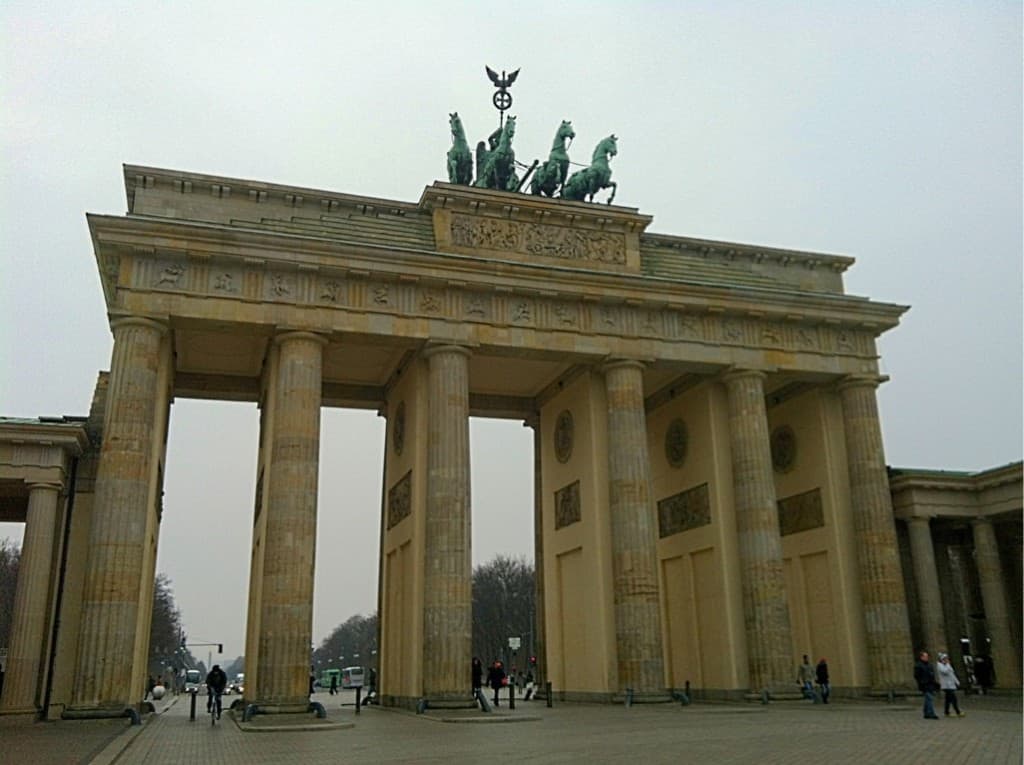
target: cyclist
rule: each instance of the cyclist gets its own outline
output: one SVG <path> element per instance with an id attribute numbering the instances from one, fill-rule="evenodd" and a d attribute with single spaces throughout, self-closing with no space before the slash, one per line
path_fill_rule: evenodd
<path id="1" fill-rule="evenodd" d="M 221 714 L 221 697 L 226 687 L 227 681 L 226 673 L 216 663 L 206 677 L 206 683 L 208 691 L 207 711 L 211 712 L 213 708 L 213 704 L 216 703 L 216 715 L 219 720 Z"/>

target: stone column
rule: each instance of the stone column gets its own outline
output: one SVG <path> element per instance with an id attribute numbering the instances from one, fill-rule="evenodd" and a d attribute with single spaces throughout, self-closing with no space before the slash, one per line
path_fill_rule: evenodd
<path id="1" fill-rule="evenodd" d="M 542 448 L 540 418 L 539 413 L 534 413 L 526 420 L 525 425 L 533 429 L 534 467 L 534 551 L 535 593 L 534 643 L 527 648 L 536 659 L 536 665 L 529 668 L 534 674 L 535 688 L 543 688 L 547 675 L 545 584 L 544 548 Z"/>
<path id="2" fill-rule="evenodd" d="M 460 346 L 445 345 L 430 348 L 423 354 L 428 363 L 427 475 L 424 566 L 423 660 L 423 694 L 433 705 L 460 704 L 469 700 L 469 673 L 472 635 L 470 477 L 469 446 L 469 350 Z"/>
<path id="3" fill-rule="evenodd" d="M 912 517 L 907 519 L 915 581 L 919 604 L 924 645 L 920 647 L 926 649 L 935 656 L 940 650 L 947 651 L 942 604 L 929 518 L 923 517 Z"/>
<path id="4" fill-rule="evenodd" d="M 269 440 L 270 457 L 267 482 L 266 525 L 261 593 L 257 703 L 262 711 L 272 713 L 303 712 L 308 706 L 317 512 L 323 348 L 327 340 L 310 332 L 290 332 L 277 336 L 278 354 L 274 384 L 274 420 Z"/>
<path id="5" fill-rule="evenodd" d="M 76 673 L 68 716 L 77 710 L 120 715 L 126 706 L 137 700 L 131 686 L 141 598 L 153 595 L 140 589 L 148 544 L 146 515 L 150 505 L 154 433 L 157 421 L 159 397 L 167 395 L 160 387 L 161 345 L 167 327 L 154 321 L 134 317 L 112 321 L 114 343 L 104 428 L 96 480 L 87 565 L 82 597 L 82 611 Z"/>
<path id="6" fill-rule="evenodd" d="M 765 376 L 761 371 L 738 370 L 725 374 L 722 378 L 727 390 L 729 429 L 736 526 L 749 670 L 749 686 L 752 691 L 774 690 L 778 692 L 792 691 L 794 668 L 791 628 L 783 568 L 782 550 L 763 384 Z"/>
<path id="7" fill-rule="evenodd" d="M 46 632 L 53 552 L 57 521 L 60 485 L 40 482 L 31 486 L 11 624 L 8 655 L 0 712 L 36 712 L 40 707 L 39 687 L 43 662 L 43 650 L 47 643 Z"/>
<path id="8" fill-rule="evenodd" d="M 1021 670 L 1018 651 L 1013 645 L 1002 569 L 993 524 L 989 518 L 977 518 L 972 523 L 975 559 L 985 614 L 986 631 L 990 640 L 991 655 L 997 686 L 1004 688 L 1021 687 Z"/>
<path id="9" fill-rule="evenodd" d="M 638 360 L 611 361 L 603 367 L 606 385 L 609 500 L 611 530 L 613 590 L 617 648 L 619 693 L 631 688 L 635 694 L 662 697 L 666 694 L 658 582 L 655 514 L 652 495 L 643 390 L 643 366 Z"/>
<path id="10" fill-rule="evenodd" d="M 851 508 L 853 519 L 872 689 L 878 692 L 909 685 L 913 657 L 906 603 L 875 392 L 879 379 L 872 377 L 851 377 L 838 385 L 841 399 L 848 467 Z"/>

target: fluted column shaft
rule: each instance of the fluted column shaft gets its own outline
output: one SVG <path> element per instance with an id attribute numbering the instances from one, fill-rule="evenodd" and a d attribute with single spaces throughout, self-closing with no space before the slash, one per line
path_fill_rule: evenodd
<path id="1" fill-rule="evenodd" d="M 12 618 L 5 678 L 0 708 L 4 711 L 35 711 L 40 707 L 39 689 L 44 647 L 54 542 L 56 530 L 60 485 L 44 483 L 31 485 Z"/>
<path id="2" fill-rule="evenodd" d="M 273 390 L 275 415 L 269 446 L 271 450 L 267 497 L 259 645 L 257 704 L 271 712 L 304 711 L 308 703 L 316 535 L 323 347 L 327 342 L 320 336 L 305 332 L 290 332 L 277 336 L 278 354 Z"/>
<path id="3" fill-rule="evenodd" d="M 924 644 L 921 648 L 928 649 L 934 656 L 940 650 L 946 650 L 946 641 L 941 596 L 929 518 L 913 517 L 907 520 L 915 581 L 918 598 Z"/>
<path id="4" fill-rule="evenodd" d="M 911 652 L 908 616 L 875 391 L 879 381 L 875 378 L 851 378 L 839 386 L 843 416 L 848 467 L 850 496 L 864 614 L 871 683 L 876 690 L 907 685 Z"/>
<path id="5" fill-rule="evenodd" d="M 975 558 L 985 614 L 985 624 L 991 644 L 991 656 L 995 671 L 997 685 L 1004 688 L 1021 686 L 1021 669 L 1018 651 L 1014 647 L 1011 634 L 1007 600 L 997 542 L 992 522 L 986 518 L 979 518 L 972 522 Z"/>
<path id="6" fill-rule="evenodd" d="M 790 689 L 792 685 L 793 665 L 790 622 L 783 567 L 782 550 L 763 385 L 764 374 L 757 371 L 736 371 L 722 377 L 728 394 L 728 414 L 736 525 L 751 690 Z"/>
<path id="7" fill-rule="evenodd" d="M 71 707 L 119 710 L 136 699 L 131 686 L 140 601 L 152 593 L 140 593 L 140 583 L 145 580 L 143 565 L 148 545 L 146 533 L 152 471 L 154 430 L 156 426 L 162 340 L 167 328 L 156 322 L 138 317 L 113 321 L 114 343 L 102 445 L 95 484 L 94 505 L 84 588 L 76 674 Z"/>
<path id="8" fill-rule="evenodd" d="M 472 623 L 469 428 L 469 350 L 459 346 L 439 346 L 425 351 L 428 367 L 427 483 L 425 530 L 423 651 L 423 693 L 429 700 L 464 699 L 468 696 L 468 675 L 471 662 Z"/>
<path id="9" fill-rule="evenodd" d="M 604 366 L 607 399 L 609 507 L 611 530 L 613 590 L 618 668 L 619 692 L 629 688 L 640 694 L 659 694 L 665 691 L 664 665 L 658 587 L 655 515 L 652 496 L 643 390 L 643 365 L 635 361 L 615 361 Z"/>

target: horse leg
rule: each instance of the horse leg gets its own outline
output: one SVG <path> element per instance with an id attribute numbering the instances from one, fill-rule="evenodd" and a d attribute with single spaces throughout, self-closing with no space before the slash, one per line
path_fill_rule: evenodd
<path id="1" fill-rule="evenodd" d="M 611 205 L 614 199 L 617 189 L 617 183 L 609 181 L 608 186 L 612 188 L 612 193 L 607 201 L 607 204 Z"/>

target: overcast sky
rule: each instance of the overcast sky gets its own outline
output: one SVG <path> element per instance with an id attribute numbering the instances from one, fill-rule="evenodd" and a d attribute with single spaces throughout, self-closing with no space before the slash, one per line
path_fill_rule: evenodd
<path id="1" fill-rule="evenodd" d="M 446 180 L 449 111 L 459 111 L 472 144 L 498 124 L 484 67 L 522 71 L 512 90 L 518 159 L 545 158 L 559 121 L 571 118 L 578 135 L 569 154 L 584 162 L 598 141 L 613 132 L 619 137 L 616 202 L 655 216 L 650 231 L 849 255 L 858 260 L 846 276 L 847 292 L 913 307 L 880 344 L 883 371 L 892 377 L 879 394 L 889 464 L 975 471 L 1021 459 L 1022 295 L 1021 3 L 1017 2 L 521 2 L 504 4 L 457 2 L 47 2 L 7 0 L 1 4 L 2 202 L 0 206 L 0 415 L 87 414 L 97 371 L 109 367 L 111 339 L 84 213 L 122 214 L 126 210 L 121 164 L 131 163 L 412 201 L 434 180 Z M 255 405 L 179 400 L 173 405 L 158 570 L 169 575 L 191 639 L 225 643 L 225 660 L 243 651 L 257 425 Z M 383 422 L 373 412 L 323 410 L 314 641 L 351 615 L 375 611 Z M 472 421 L 474 562 L 484 562 L 499 552 L 532 555 L 532 435 L 517 422 Z M 20 537 L 20 525 L 0 525 L 0 536 Z M 217 583 L 206 577 L 208 556 L 215 559 Z"/>

